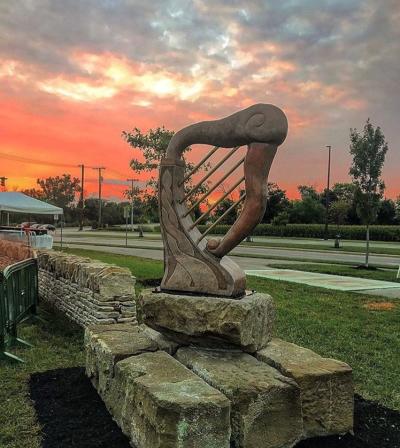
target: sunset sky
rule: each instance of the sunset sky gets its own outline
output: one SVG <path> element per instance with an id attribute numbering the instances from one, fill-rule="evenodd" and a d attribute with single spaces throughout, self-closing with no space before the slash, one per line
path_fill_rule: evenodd
<path id="1" fill-rule="evenodd" d="M 289 136 L 279 151 L 269 178 L 285 189 L 290 197 L 295 197 L 297 185 L 307 183 L 323 189 L 326 182 L 327 152 L 324 145 L 333 145 L 332 182 L 348 182 L 350 127 L 361 128 L 369 116 L 374 125 L 380 125 L 389 143 L 389 150 L 383 176 L 387 186 L 386 195 L 394 198 L 400 194 L 400 153 L 398 148 L 400 115 L 400 0 L 224 0 L 0 0 L 0 176 L 8 177 L 8 190 L 35 187 L 37 178 L 66 173 L 79 176 L 78 164 L 106 167 L 104 191 L 107 197 L 120 197 L 124 186 L 111 184 L 137 175 L 130 170 L 129 163 L 135 152 L 121 139 L 121 132 L 138 126 L 142 131 L 162 125 L 175 131 L 195 121 L 219 118 L 258 102 L 275 104 L 284 110 L 289 120 Z M 96 171 L 87 169 L 87 193 L 96 193 Z M 199 149 L 191 155 L 197 161 L 205 154 Z"/>

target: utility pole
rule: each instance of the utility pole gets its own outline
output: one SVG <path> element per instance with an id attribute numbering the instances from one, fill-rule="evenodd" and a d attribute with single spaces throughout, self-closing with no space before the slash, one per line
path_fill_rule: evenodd
<path id="1" fill-rule="evenodd" d="M 0 178 L 0 186 L 2 187 L 6 187 L 6 180 L 9 178 L 2 176 Z"/>
<path id="2" fill-rule="evenodd" d="M 328 230 L 329 210 L 329 202 L 330 184 L 330 180 L 331 160 L 331 145 L 326 145 L 326 148 L 328 148 L 328 166 L 327 181 L 327 185 L 325 201 L 326 210 L 325 231 L 325 240 L 328 240 Z"/>
<path id="3" fill-rule="evenodd" d="M 85 165 L 81 164 L 77 166 L 81 168 L 81 182 L 80 201 L 80 214 L 79 231 L 83 231 L 84 211 L 84 179 Z"/>
<path id="4" fill-rule="evenodd" d="M 131 230 L 133 233 L 133 214 L 134 196 L 134 182 L 136 182 L 139 180 L 137 179 L 127 179 L 128 182 L 131 182 Z"/>
<path id="5" fill-rule="evenodd" d="M 102 223 L 102 201 L 101 197 L 102 189 L 102 180 L 103 182 L 102 174 L 102 170 L 104 170 L 107 168 L 103 167 L 95 167 L 92 169 L 97 170 L 98 170 L 98 174 L 99 194 L 99 208 L 98 223 L 98 227 L 100 230 Z"/>
<path id="6" fill-rule="evenodd" d="M 0 184 L 1 190 L 6 187 L 6 180 L 9 178 L 2 176 L 0 176 Z M 0 210 L 0 225 L 2 225 L 2 214 Z M 7 226 L 9 226 L 9 213 L 7 213 Z"/>

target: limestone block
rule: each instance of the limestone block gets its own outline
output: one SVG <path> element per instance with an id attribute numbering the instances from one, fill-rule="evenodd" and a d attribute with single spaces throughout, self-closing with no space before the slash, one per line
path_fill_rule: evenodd
<path id="1" fill-rule="evenodd" d="M 110 325 L 96 325 L 87 328 L 85 332 L 86 366 L 86 372 L 99 393 L 104 398 L 108 394 L 111 380 L 114 374 L 114 367 L 117 362 L 130 356 L 149 351 L 154 351 L 158 350 L 157 344 L 148 336 L 136 326 L 129 324 L 112 324 Z"/>
<path id="2" fill-rule="evenodd" d="M 259 361 L 251 355 L 237 351 L 222 351 L 193 348 L 180 348 L 175 356 L 181 362 L 202 378 L 209 384 L 224 393 L 231 401 L 232 446 L 236 448 L 290 448 L 301 438 L 303 431 L 303 424 L 301 412 L 300 390 L 293 380 L 283 376 L 275 369 Z"/>
<path id="3" fill-rule="evenodd" d="M 274 306 L 271 296 L 256 293 L 239 300 L 224 298 L 201 296 L 180 295 L 164 293 L 155 293 L 147 290 L 142 293 L 140 298 L 144 322 L 154 329 L 181 343 L 187 344 L 192 343 L 204 346 L 228 347 L 237 346 L 248 352 L 254 352 L 264 347 L 271 338 L 274 319 Z"/>
<path id="4" fill-rule="evenodd" d="M 175 354 L 178 348 L 179 348 L 179 344 L 171 340 L 164 335 L 149 327 L 143 324 L 139 327 L 146 335 L 156 342 L 160 350 L 164 351 L 171 355 Z"/>
<path id="5" fill-rule="evenodd" d="M 273 339 L 267 347 L 257 353 L 258 359 L 278 369 L 281 373 L 294 379 L 298 384 L 301 390 L 302 407 L 304 420 L 305 438 L 345 433 L 353 429 L 353 411 L 354 405 L 353 400 L 354 394 L 352 376 L 352 370 L 346 363 L 331 359 L 322 357 L 310 350 L 279 339 Z"/>
<path id="6" fill-rule="evenodd" d="M 114 418 L 135 446 L 142 448 L 229 448 L 230 432 L 230 402 L 224 395 L 209 385 L 165 352 L 160 351 L 155 353 L 146 353 L 128 358 L 117 363 L 113 383 L 113 391 L 107 404 Z"/>

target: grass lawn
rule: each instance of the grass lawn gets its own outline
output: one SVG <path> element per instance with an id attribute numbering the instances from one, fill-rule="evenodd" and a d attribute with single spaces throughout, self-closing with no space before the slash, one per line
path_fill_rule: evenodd
<path id="1" fill-rule="evenodd" d="M 387 299 L 344 292 L 337 292 L 295 284 L 251 277 L 247 287 L 271 294 L 274 298 L 277 309 L 276 335 L 280 337 L 312 349 L 325 356 L 333 357 L 347 362 L 353 367 L 356 391 L 366 398 L 376 400 L 389 407 L 400 410 L 400 303 L 394 302 L 392 306 L 387 306 Z M 0 362 L 0 448 L 37 448 L 41 446 L 40 428 L 35 417 L 35 411 L 29 398 L 28 381 L 31 373 L 52 369 L 84 365 L 83 332 L 57 315 L 46 316 L 48 323 L 32 322 L 21 326 L 20 336 L 33 344 L 34 348 L 17 351 L 18 355 L 27 361 L 22 365 L 11 365 Z M 139 282 L 162 277 L 162 262 L 122 255 L 115 255 L 93 251 L 71 249 L 69 252 L 128 267 L 137 278 Z M 375 309 L 383 307 L 378 311 L 371 309 L 371 303 Z"/>
<path id="2" fill-rule="evenodd" d="M 400 282 L 400 279 L 396 279 L 397 269 L 379 269 L 373 270 L 359 269 L 350 265 L 328 264 L 324 263 L 318 264 L 311 263 L 291 264 L 279 263 L 272 266 L 273 268 L 282 269 L 289 269 L 310 272 L 356 277 L 393 282 Z"/>
<path id="3" fill-rule="evenodd" d="M 341 242 L 341 248 L 334 248 L 332 240 L 331 245 L 321 244 L 309 244 L 305 242 L 293 243 L 285 242 L 277 240 L 277 242 L 254 242 L 248 243 L 244 242 L 240 244 L 243 246 L 259 246 L 275 248 L 287 248 L 304 250 L 319 251 L 344 252 L 351 252 L 365 254 L 365 247 L 351 245 L 351 242 Z M 400 255 L 400 244 L 399 248 L 389 247 L 374 247 L 371 241 L 370 252 L 371 254 L 394 255 Z"/>
<path id="4" fill-rule="evenodd" d="M 42 317 L 46 319 L 47 323 L 34 321 L 20 325 L 19 336 L 34 345 L 34 348 L 19 350 L 10 350 L 26 361 L 24 364 L 10 364 L 0 361 L 0 448 L 41 448 L 40 426 L 37 422 L 34 408 L 29 398 L 29 378 L 32 373 L 53 369 L 84 365 L 83 338 L 83 330 L 71 324 L 61 317 L 53 314 L 48 315 L 41 312 Z"/>
<path id="5" fill-rule="evenodd" d="M 116 254 L 112 254 L 98 251 L 73 248 L 69 248 L 63 251 L 66 253 L 70 253 L 81 256 L 94 258 L 101 261 L 129 268 L 139 283 L 146 280 L 158 278 L 161 278 L 163 273 L 163 262 L 161 261 L 153 260 L 145 258 L 131 256 Z"/>

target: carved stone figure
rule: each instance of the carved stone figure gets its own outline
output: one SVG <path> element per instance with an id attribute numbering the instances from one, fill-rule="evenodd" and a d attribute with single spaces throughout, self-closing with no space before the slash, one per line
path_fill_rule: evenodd
<path id="1" fill-rule="evenodd" d="M 201 122 L 189 126 L 176 133 L 169 144 L 166 156 L 161 162 L 159 181 L 159 201 L 161 229 L 164 242 L 164 256 L 165 270 L 160 289 L 167 291 L 177 291 L 240 298 L 245 294 L 245 273 L 226 255 L 248 236 L 260 221 L 265 211 L 267 190 L 267 181 L 270 168 L 278 147 L 286 138 L 288 126 L 285 114 L 276 106 L 265 104 L 257 104 L 219 120 Z M 243 211 L 222 240 L 213 239 L 206 241 L 193 221 L 187 203 L 184 189 L 185 167 L 182 155 L 184 149 L 193 144 L 207 144 L 222 148 L 234 148 L 233 152 L 242 145 L 249 145 L 244 161 L 245 192 L 237 202 L 244 200 Z"/>

